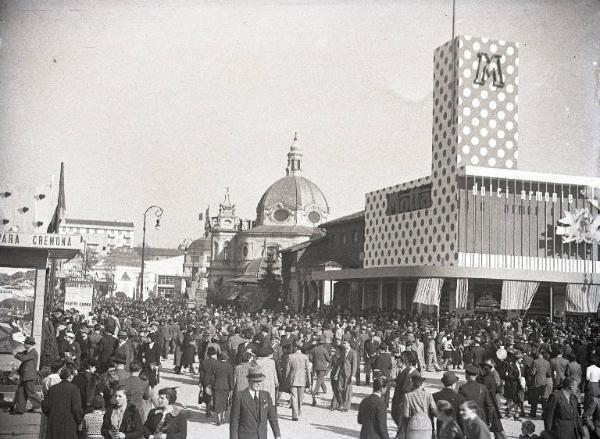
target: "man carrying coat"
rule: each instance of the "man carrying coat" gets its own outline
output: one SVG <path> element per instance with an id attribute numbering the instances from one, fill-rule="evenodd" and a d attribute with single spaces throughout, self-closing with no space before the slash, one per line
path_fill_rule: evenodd
<path id="1" fill-rule="evenodd" d="M 267 419 L 269 422 L 275 439 L 280 439 L 281 436 L 277 418 L 277 410 L 268 391 L 259 390 L 260 384 L 265 377 L 260 368 L 253 367 L 248 370 L 247 379 L 250 386 L 241 392 L 235 392 L 230 415 L 230 439 L 267 439 Z"/>
<path id="2" fill-rule="evenodd" d="M 24 413 L 28 399 L 32 400 L 32 408 L 28 411 L 36 413 L 41 406 L 42 401 L 41 397 L 37 394 L 34 388 L 35 381 L 38 377 L 37 368 L 38 359 L 39 355 L 35 348 L 35 339 L 29 335 L 24 342 L 25 350 L 14 355 L 17 360 L 21 361 L 18 371 L 19 377 L 19 383 L 15 393 L 14 404 L 11 412 L 16 415 Z"/>

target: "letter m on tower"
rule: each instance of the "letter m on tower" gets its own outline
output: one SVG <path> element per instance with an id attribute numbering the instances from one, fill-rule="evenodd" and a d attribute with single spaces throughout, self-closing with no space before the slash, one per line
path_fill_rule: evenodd
<path id="1" fill-rule="evenodd" d="M 501 88 L 505 86 L 501 65 L 501 56 L 497 54 L 490 56 L 487 53 L 477 53 L 478 59 L 477 72 L 474 81 L 475 84 L 481 85 L 485 85 L 490 77 L 492 80 L 492 84 L 496 87 Z"/>

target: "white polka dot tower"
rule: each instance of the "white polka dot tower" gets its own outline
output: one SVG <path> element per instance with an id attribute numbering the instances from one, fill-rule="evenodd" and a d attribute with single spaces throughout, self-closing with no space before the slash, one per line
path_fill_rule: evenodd
<path id="1" fill-rule="evenodd" d="M 515 169 L 517 164 L 518 84 L 518 44 L 458 35 L 454 40 L 455 55 L 452 51 L 452 42 L 448 42 L 434 50 L 432 153 L 432 174 L 428 177 L 367 193 L 365 207 L 365 267 L 386 267 L 408 265 L 458 265 L 458 230 L 457 167 L 468 165 Z M 430 203 L 419 204 L 415 196 L 431 183 Z M 391 199 L 397 206 L 390 210 Z"/>
<path id="2" fill-rule="evenodd" d="M 512 169 L 516 169 L 518 156 L 517 146 L 518 142 L 518 71 L 519 63 L 517 43 L 466 36 L 456 36 L 455 43 L 458 47 L 454 64 L 436 64 L 435 71 L 442 70 L 443 77 L 446 69 L 455 67 L 458 82 L 455 86 L 455 109 L 457 133 L 457 162 L 459 166 L 468 165 Z M 434 116 L 441 110 L 434 105 Z M 435 51 L 442 50 L 443 46 Z"/>

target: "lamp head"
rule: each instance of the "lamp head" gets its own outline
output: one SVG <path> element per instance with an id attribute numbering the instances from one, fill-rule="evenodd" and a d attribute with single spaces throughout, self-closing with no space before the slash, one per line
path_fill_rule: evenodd
<path id="1" fill-rule="evenodd" d="M 158 230 L 160 230 L 160 217 L 156 219 L 155 229 Z"/>

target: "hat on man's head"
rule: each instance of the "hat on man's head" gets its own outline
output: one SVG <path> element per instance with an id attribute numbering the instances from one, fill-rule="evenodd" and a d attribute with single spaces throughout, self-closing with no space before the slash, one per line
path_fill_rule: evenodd
<path id="1" fill-rule="evenodd" d="M 259 367 L 252 367 L 248 369 L 248 373 L 246 378 L 249 380 L 257 381 L 261 381 L 266 377 L 262 372 L 261 368 Z"/>
<path id="2" fill-rule="evenodd" d="M 489 358 L 485 360 L 484 361 L 479 363 L 479 366 L 482 368 L 488 367 L 493 368 L 494 366 L 493 360 L 490 358 Z"/>
<path id="3" fill-rule="evenodd" d="M 531 420 L 527 420 L 522 423 L 522 429 L 525 434 L 531 434 L 535 432 L 535 425 Z"/>
<path id="4" fill-rule="evenodd" d="M 468 375 L 478 375 L 480 374 L 480 370 L 478 366 L 471 364 L 470 364 L 465 367 L 465 373 Z"/>
<path id="5" fill-rule="evenodd" d="M 116 353 L 114 356 L 114 362 L 120 364 L 126 364 L 127 360 L 126 361 L 126 356 L 122 353 Z"/>
<path id="6" fill-rule="evenodd" d="M 452 372 L 450 371 L 445 371 L 441 379 L 443 385 L 445 386 L 449 386 L 455 383 L 459 380 L 457 376 Z"/>
<path id="7" fill-rule="evenodd" d="M 35 345 L 36 343 L 35 339 L 31 336 L 25 337 L 24 344 L 29 345 Z"/>

